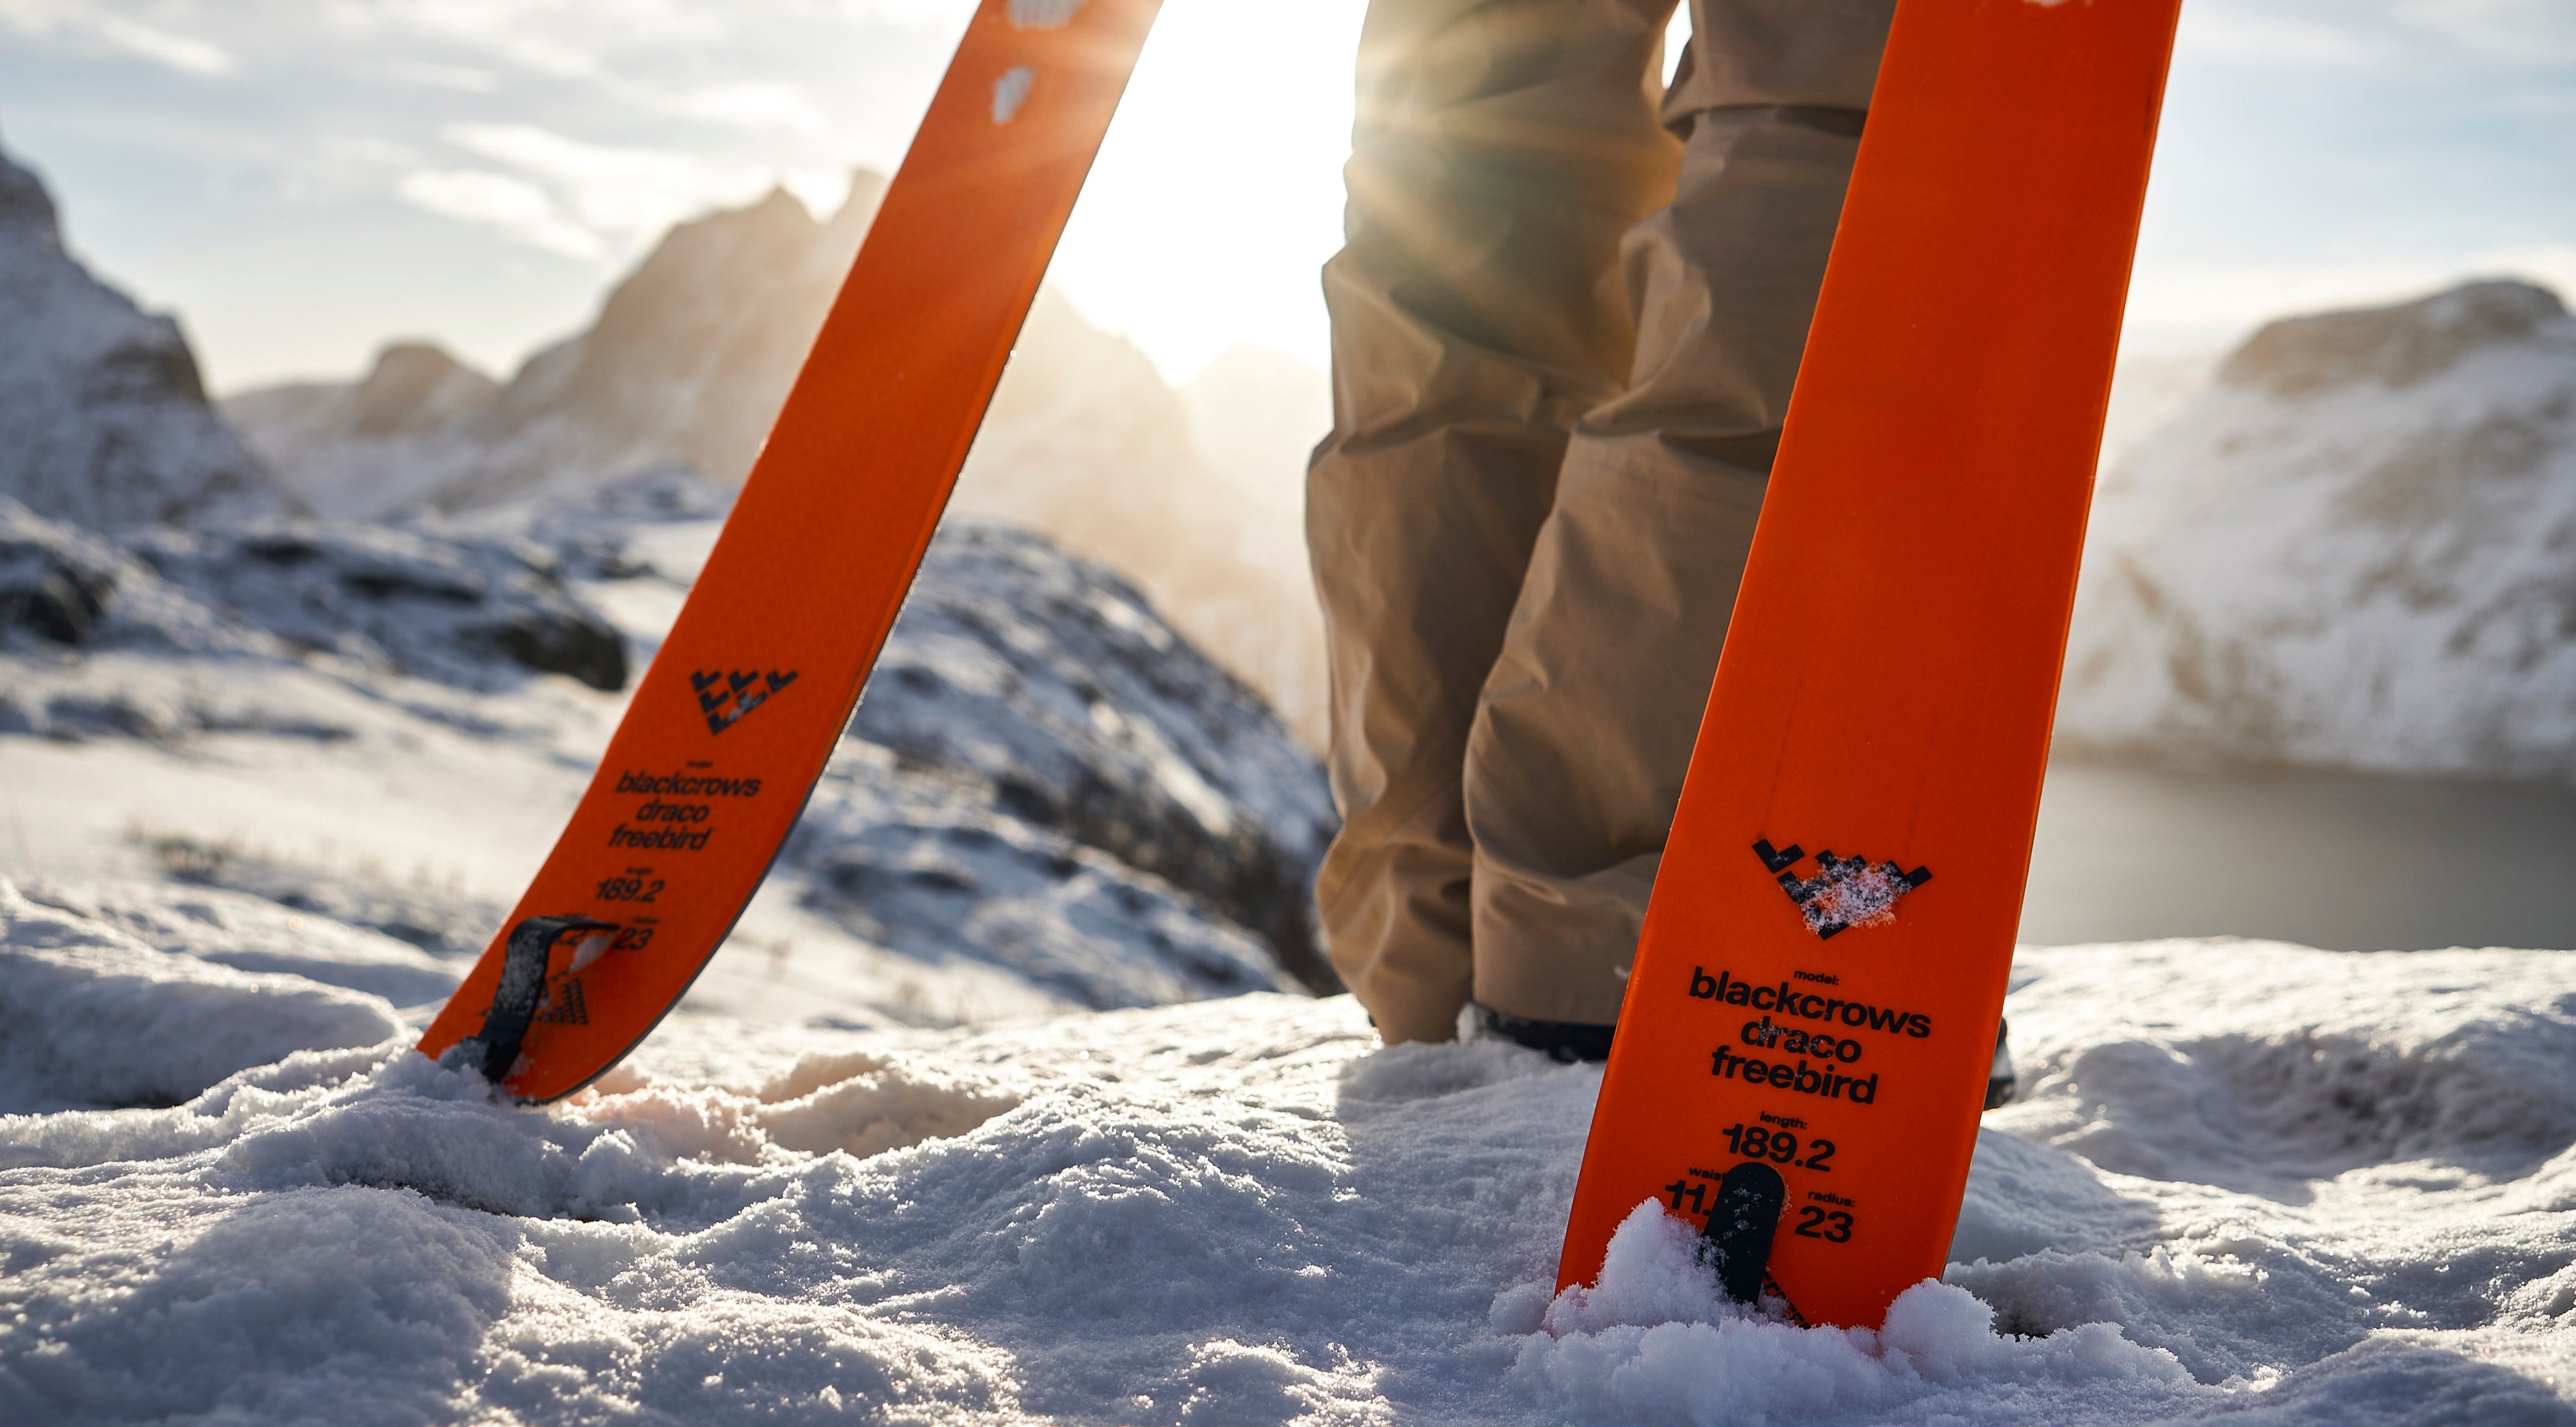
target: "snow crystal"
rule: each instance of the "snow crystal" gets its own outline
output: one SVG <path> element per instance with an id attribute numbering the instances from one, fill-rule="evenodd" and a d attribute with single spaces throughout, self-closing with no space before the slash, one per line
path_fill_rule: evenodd
<path id="1" fill-rule="evenodd" d="M 1017 29 L 1049 29 L 1060 28 L 1070 23 L 1087 0 L 1009 0 L 1007 11 L 1009 22 Z"/>
<path id="2" fill-rule="evenodd" d="M 992 102 L 992 122 L 997 125 L 1009 124 L 1013 120 L 1031 92 L 1037 77 L 1034 67 L 1025 64 L 1012 67 L 994 82 Z"/>

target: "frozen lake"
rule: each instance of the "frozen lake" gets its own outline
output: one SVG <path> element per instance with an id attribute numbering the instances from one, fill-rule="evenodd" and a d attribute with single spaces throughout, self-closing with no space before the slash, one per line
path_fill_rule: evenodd
<path id="1" fill-rule="evenodd" d="M 2561 786 L 2293 771 L 2177 772 L 2061 761 L 2050 769 L 2020 933 L 2024 943 L 2047 945 L 2179 935 L 2236 934 L 2344 950 L 2470 947 L 2576 948 L 2576 791 Z"/>

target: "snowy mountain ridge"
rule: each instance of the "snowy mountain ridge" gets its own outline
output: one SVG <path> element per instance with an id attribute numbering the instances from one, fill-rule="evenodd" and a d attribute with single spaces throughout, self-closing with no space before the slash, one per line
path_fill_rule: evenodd
<path id="1" fill-rule="evenodd" d="M 2229 357 L 2214 381 L 2102 477 L 2058 713 L 2059 747 L 2072 751 L 2509 777 L 2576 777 L 2576 323 L 2553 293 L 2526 283 L 2493 280 L 2386 307 L 2289 319 L 2265 327 Z"/>

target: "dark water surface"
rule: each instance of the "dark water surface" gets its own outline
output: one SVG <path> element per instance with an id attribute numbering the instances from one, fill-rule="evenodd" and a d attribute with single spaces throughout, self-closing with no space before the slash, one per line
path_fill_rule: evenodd
<path id="1" fill-rule="evenodd" d="M 2181 935 L 2238 934 L 2348 951 L 2476 946 L 2576 949 L 2576 790 L 2562 786 L 2307 772 L 2175 772 L 2061 761 L 2052 766 L 2044 795 L 2019 938 L 2040 945 Z"/>

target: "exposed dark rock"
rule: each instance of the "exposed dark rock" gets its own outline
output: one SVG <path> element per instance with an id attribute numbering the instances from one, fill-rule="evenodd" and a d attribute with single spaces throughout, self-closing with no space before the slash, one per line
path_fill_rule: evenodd
<path id="1" fill-rule="evenodd" d="M 348 434 L 359 437 L 380 436 L 452 422 L 480 410 L 499 390 L 497 383 L 460 362 L 435 344 L 417 341 L 390 342 L 380 350 L 367 376 L 350 392 L 346 410 Z"/>
<path id="2" fill-rule="evenodd" d="M 116 587 L 113 570 L 88 560 L 63 542 L 42 540 L 25 528 L 0 525 L 0 629 L 22 629 L 61 645 L 77 645 L 87 639 L 104 614 Z"/>
<path id="3" fill-rule="evenodd" d="M 537 613 L 523 612 L 483 632 L 493 645 L 525 668 L 568 676 L 596 690 L 613 691 L 624 688 L 629 674 L 623 638 L 597 617 L 565 617 L 562 611 L 550 610 Z"/>

